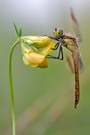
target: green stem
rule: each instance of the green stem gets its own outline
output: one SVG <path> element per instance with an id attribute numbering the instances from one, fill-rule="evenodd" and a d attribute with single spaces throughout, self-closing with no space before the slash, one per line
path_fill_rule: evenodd
<path id="1" fill-rule="evenodd" d="M 15 113 L 14 99 L 13 85 L 12 78 L 12 56 L 14 49 L 20 42 L 21 41 L 20 38 L 18 39 L 17 40 L 12 46 L 10 50 L 9 59 L 9 64 L 8 62 L 9 66 L 9 81 L 10 89 L 11 103 L 12 117 L 12 121 L 13 131 L 13 135 L 16 135 L 16 126 Z"/>

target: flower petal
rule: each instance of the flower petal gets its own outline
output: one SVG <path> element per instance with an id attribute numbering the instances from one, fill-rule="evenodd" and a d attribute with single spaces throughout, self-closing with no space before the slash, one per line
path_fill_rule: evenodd
<path id="1" fill-rule="evenodd" d="M 47 59 L 43 59 L 45 60 L 37 66 L 40 68 L 47 68 L 48 66 L 48 60 Z"/>

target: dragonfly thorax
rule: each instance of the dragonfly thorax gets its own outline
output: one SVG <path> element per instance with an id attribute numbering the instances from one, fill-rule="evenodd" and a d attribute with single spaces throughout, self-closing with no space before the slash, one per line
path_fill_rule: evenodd
<path id="1" fill-rule="evenodd" d="M 55 28 L 53 32 L 54 37 L 55 37 L 59 39 L 63 34 L 63 30 L 59 28 Z"/>

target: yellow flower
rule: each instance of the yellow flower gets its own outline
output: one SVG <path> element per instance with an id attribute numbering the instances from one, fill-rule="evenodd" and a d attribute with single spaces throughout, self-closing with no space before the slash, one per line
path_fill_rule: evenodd
<path id="1" fill-rule="evenodd" d="M 49 38 L 45 36 L 23 36 L 25 37 L 21 37 L 21 42 L 22 50 L 24 57 L 23 55 L 23 60 L 25 64 L 33 67 L 38 67 L 43 68 L 48 67 L 48 59 L 47 61 L 46 56 L 52 52 L 52 47 L 53 49 L 55 45 L 53 41 L 52 43 L 52 40 Z"/>

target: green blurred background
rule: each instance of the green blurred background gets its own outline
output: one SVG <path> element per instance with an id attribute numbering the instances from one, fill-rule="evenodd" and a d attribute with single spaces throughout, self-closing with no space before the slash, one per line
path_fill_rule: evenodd
<path id="1" fill-rule="evenodd" d="M 65 32 L 72 32 L 72 25 L 70 15 L 70 6 L 74 9 L 75 14 L 77 17 L 80 25 L 81 33 L 83 41 L 80 46 L 81 51 L 82 53 L 82 57 L 85 68 L 84 72 L 80 74 L 81 95 L 79 103 L 77 109 L 74 109 L 74 76 L 68 69 L 66 64 L 65 57 L 64 58 L 64 61 L 54 60 L 49 60 L 49 67 L 46 69 L 42 69 L 29 67 L 24 65 L 22 59 L 22 54 L 20 46 L 17 46 L 14 51 L 13 58 L 13 81 L 14 87 L 15 105 L 17 124 L 17 135 L 78 135 L 89 135 L 90 133 L 90 88 L 90 36 L 90 1 L 88 0 L 28 0 L 0 0 L 0 79 L 0 135 L 11 135 L 11 108 L 9 88 L 8 75 L 8 59 L 10 48 L 15 41 L 16 37 L 12 21 L 15 21 L 18 27 L 21 27 L 23 31 L 23 35 L 46 35 L 44 34 L 52 35 L 52 32 L 55 27 L 63 28 Z M 63 47 L 64 52 L 64 56 L 69 52 Z M 54 55 L 58 54 L 55 51 Z"/>

